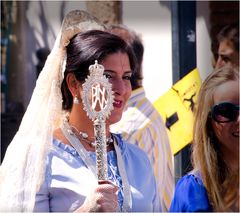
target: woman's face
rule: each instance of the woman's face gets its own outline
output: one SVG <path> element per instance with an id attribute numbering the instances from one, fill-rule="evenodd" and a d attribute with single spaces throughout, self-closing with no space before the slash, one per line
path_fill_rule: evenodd
<path id="1" fill-rule="evenodd" d="M 131 90 L 131 85 L 130 80 L 132 73 L 130 66 L 129 58 L 127 54 L 125 53 L 118 52 L 118 53 L 111 54 L 106 57 L 101 63 L 104 67 L 105 71 L 104 70 L 104 74 L 112 85 L 112 89 L 114 93 L 114 102 L 113 104 L 114 108 L 111 112 L 111 114 L 108 120 L 109 124 L 112 124 L 117 122 L 121 119 L 124 108 L 131 94 L 132 88 Z"/>
<path id="2" fill-rule="evenodd" d="M 232 121 L 224 123 L 219 123 L 213 120 L 212 121 L 213 130 L 219 141 L 222 152 L 223 152 L 228 155 L 234 154 L 234 156 L 238 155 L 239 151 L 239 114 L 238 117 L 235 121 Z M 239 105 L 239 84 L 238 80 L 234 81 L 229 81 L 217 87 L 214 93 L 213 97 L 214 101 L 214 105 L 223 102 L 229 102 L 236 105 Z"/>

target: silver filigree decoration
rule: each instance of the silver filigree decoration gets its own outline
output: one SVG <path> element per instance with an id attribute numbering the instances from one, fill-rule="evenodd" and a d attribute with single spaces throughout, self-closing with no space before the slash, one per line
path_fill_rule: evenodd
<path id="1" fill-rule="evenodd" d="M 112 86 L 108 81 L 108 79 L 103 75 L 104 69 L 103 65 L 98 64 L 97 59 L 94 64 L 89 67 L 90 74 L 83 85 L 82 102 L 83 100 L 84 109 L 89 117 L 93 121 L 98 118 L 99 119 L 104 119 L 108 118 L 110 114 L 113 109 L 113 97 Z"/>
<path id="2" fill-rule="evenodd" d="M 106 126 L 105 122 L 106 118 L 108 118 L 110 114 L 113 109 L 113 100 L 114 98 L 112 89 L 112 85 L 109 83 L 107 78 L 103 75 L 104 71 L 104 67 L 96 62 L 95 60 L 95 64 L 89 67 L 90 74 L 83 85 L 82 102 L 83 100 L 84 109 L 87 113 L 88 117 L 94 122 L 94 133 L 96 144 L 96 149 L 95 147 L 96 155 L 96 162 L 97 174 L 98 180 L 107 180 L 108 175 L 107 166 L 107 156 L 106 133 Z"/>

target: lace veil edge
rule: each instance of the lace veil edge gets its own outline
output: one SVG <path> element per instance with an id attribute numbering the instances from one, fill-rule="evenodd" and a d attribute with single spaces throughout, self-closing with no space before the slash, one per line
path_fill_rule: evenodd
<path id="1" fill-rule="evenodd" d="M 45 166 L 47 162 L 47 155 L 51 148 L 53 136 L 53 130 L 61 124 L 63 116 L 65 112 L 61 109 L 62 104 L 61 85 L 66 62 L 66 47 L 69 43 L 71 38 L 78 33 L 93 29 L 105 30 L 105 27 L 93 16 L 84 11 L 79 10 L 75 10 L 68 13 L 64 18 L 60 32 L 56 40 L 53 48 L 46 61 L 45 65 L 40 74 L 38 79 L 29 104 L 23 118 L 18 131 L 11 142 L 6 152 L 4 159 L 0 168 L 0 210 L 5 211 L 33 211 L 35 201 L 35 197 L 43 181 L 45 172 Z"/>

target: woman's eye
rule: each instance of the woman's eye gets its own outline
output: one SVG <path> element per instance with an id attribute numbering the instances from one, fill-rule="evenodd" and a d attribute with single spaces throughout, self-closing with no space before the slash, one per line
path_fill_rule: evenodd
<path id="1" fill-rule="evenodd" d="M 129 76 L 124 76 L 123 79 L 126 80 L 131 80 L 131 75 L 127 75 Z"/>
<path id="2" fill-rule="evenodd" d="M 230 58 L 226 57 L 223 57 L 223 61 L 227 63 L 228 62 L 230 61 Z"/>
<path id="3" fill-rule="evenodd" d="M 104 76 L 108 79 L 112 78 L 112 76 L 110 74 L 106 73 L 104 73 Z"/>

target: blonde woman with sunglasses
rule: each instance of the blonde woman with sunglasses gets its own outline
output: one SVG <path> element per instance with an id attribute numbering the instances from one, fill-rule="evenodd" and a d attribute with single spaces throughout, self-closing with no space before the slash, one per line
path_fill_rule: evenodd
<path id="1" fill-rule="evenodd" d="M 185 211 L 189 212 L 200 211 L 235 211 L 239 212 L 239 68 L 234 68 L 229 66 L 225 66 L 215 71 L 209 75 L 202 85 L 198 99 L 198 104 L 196 112 L 194 130 L 194 137 L 192 158 L 194 170 L 180 179 L 176 187 L 174 197 L 171 204 L 170 211 Z"/>

